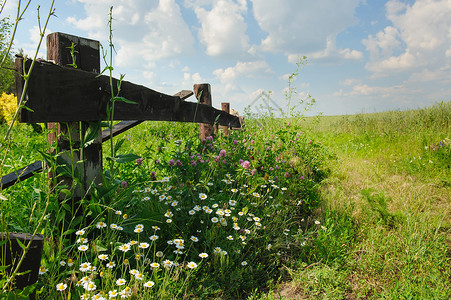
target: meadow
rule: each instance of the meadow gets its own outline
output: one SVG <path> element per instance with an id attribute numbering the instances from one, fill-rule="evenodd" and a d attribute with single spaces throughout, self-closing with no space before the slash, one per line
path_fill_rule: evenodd
<path id="1" fill-rule="evenodd" d="M 116 162 L 112 178 L 109 160 L 105 159 L 105 176 L 101 185 L 91 187 L 90 197 L 83 197 L 78 204 L 70 200 L 72 186 L 50 185 L 47 172 L 41 173 L 2 192 L 2 230 L 12 232 L 38 232 L 46 238 L 39 279 L 36 285 L 22 292 L 24 296 L 34 288 L 38 298 L 87 299 L 373 299 L 447 299 L 450 293 L 450 219 L 451 106 L 449 102 L 418 110 L 347 116 L 281 119 L 248 117 L 244 128 L 226 137 L 220 133 L 203 141 L 199 140 L 198 124 L 158 122 L 146 122 L 118 137 L 114 144 L 119 155 L 133 153 L 139 158 Z M 39 134 L 31 125 L 19 124 L 13 128 L 13 141 L 3 168 L 3 174 L 42 158 L 47 148 L 45 131 Z M 13 275 L 3 270 L 3 297 L 21 295 L 8 280 Z M 45 155 L 51 172 L 68 167 Z M 106 156 L 112 150 L 106 142 L 103 149 Z"/>
<path id="2" fill-rule="evenodd" d="M 451 150 L 450 146 L 451 124 L 451 102 L 442 102 L 428 108 L 415 110 L 314 118 L 307 118 L 301 126 L 311 129 L 310 134 L 335 157 L 327 163 L 331 172 L 321 184 L 321 205 L 314 213 L 328 230 L 316 239 L 314 251 L 303 257 L 301 267 L 290 269 L 292 282 L 281 286 L 275 293 L 265 295 L 264 299 L 279 299 L 278 294 L 288 299 L 448 299 L 451 292 L 450 274 L 451 266 Z"/>
<path id="3" fill-rule="evenodd" d="M 71 200 L 77 182 L 76 171 L 67 162 L 46 153 L 46 133 L 37 133 L 33 127 L 21 123 L 13 128 L 13 138 L 3 169 L 4 173 L 43 156 L 53 176 L 50 181 L 47 171 L 2 192 L 2 231 L 40 233 L 46 238 L 39 280 L 35 286 L 20 292 L 14 291 L 13 279 L 17 274 L 3 270 L 3 295 L 24 295 L 34 288 L 38 298 L 88 299 L 125 298 L 145 299 L 244 298 L 278 280 L 284 273 L 283 266 L 287 265 L 303 251 L 308 251 L 321 225 L 310 213 L 319 205 L 319 184 L 326 176 L 327 151 L 301 131 L 299 126 L 273 120 L 278 129 L 270 132 L 262 129 L 260 122 L 249 122 L 245 129 L 233 132 L 229 138 L 220 134 L 200 141 L 197 124 L 185 124 L 148 122 L 126 133 L 113 144 L 118 158 L 132 151 L 136 159 L 115 160 L 114 173 L 109 159 L 105 160 L 105 172 L 102 184 L 90 186 L 90 196 L 83 197 L 77 202 Z M 54 182 L 58 176 L 73 176 L 73 186 Z M 105 145 L 104 153 L 110 153 L 109 145 Z"/>

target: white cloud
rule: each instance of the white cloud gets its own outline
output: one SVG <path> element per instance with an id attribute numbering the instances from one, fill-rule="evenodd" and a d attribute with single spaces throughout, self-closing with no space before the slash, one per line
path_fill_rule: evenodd
<path id="1" fill-rule="evenodd" d="M 193 74 L 189 73 L 190 72 L 185 72 L 183 75 L 183 80 L 181 84 L 181 88 L 182 86 L 184 89 L 188 88 L 192 88 L 194 84 L 198 84 L 206 82 L 205 81 L 199 73 L 197 72 Z"/>
<path id="2" fill-rule="evenodd" d="M 391 26 L 387 26 L 384 30 L 379 32 L 375 36 L 369 35 L 368 39 L 364 39 L 362 42 L 366 47 L 370 54 L 371 59 L 375 60 L 382 56 L 383 57 L 388 57 L 392 55 L 394 50 L 400 46 L 401 42 L 397 39 L 399 34 L 398 29 Z"/>
<path id="3" fill-rule="evenodd" d="M 29 36 L 25 43 L 21 43 L 19 44 L 24 53 L 25 54 L 31 57 L 35 55 L 40 38 L 41 38 L 40 31 L 38 25 L 34 26 L 28 30 L 28 36 Z M 45 37 L 44 37 L 41 43 L 39 51 L 37 55 L 37 58 L 41 58 L 46 59 L 46 41 Z M 49 28 L 47 28 L 45 33 L 46 35 L 52 33 L 52 30 Z"/>
<path id="4" fill-rule="evenodd" d="M 231 83 L 241 76 L 248 77 L 246 78 L 260 76 L 263 74 L 272 74 L 272 70 L 266 61 L 254 61 L 250 62 L 239 62 L 233 67 L 229 67 L 225 69 L 217 69 L 212 73 L 219 78 L 222 83 Z"/>
<path id="5" fill-rule="evenodd" d="M 242 0 L 237 3 L 232 0 L 218 0 L 213 3 L 212 8 L 208 10 L 201 6 L 192 4 L 197 17 L 201 26 L 198 33 L 200 42 L 206 46 L 206 54 L 213 56 L 231 56 L 241 55 L 249 50 L 249 38 L 246 34 L 247 25 L 242 14 L 247 11 L 247 2 Z"/>
<path id="6" fill-rule="evenodd" d="M 340 1 L 332 0 L 309 1 L 301 0 L 269 1 L 265 0 L 252 0 L 254 15 L 261 29 L 268 33 L 261 43 L 261 48 L 266 51 L 276 52 L 280 52 L 288 54 L 307 53 L 317 53 L 316 55 L 323 58 L 327 55 L 340 56 L 343 58 L 357 58 L 362 57 L 360 53 L 353 50 L 347 49 L 342 50 L 331 47 L 328 48 L 328 41 L 334 41 L 337 35 L 348 27 L 355 24 L 357 20 L 354 16 L 354 12 L 360 1 L 358 0 L 344 0 Z"/>
<path id="7" fill-rule="evenodd" d="M 327 47 L 323 50 L 308 54 L 307 52 L 306 56 L 310 59 L 317 61 L 329 62 L 331 63 L 343 60 L 359 60 L 363 58 L 363 53 L 356 50 L 352 50 L 348 48 L 344 49 L 339 49 L 336 47 L 335 40 L 331 38 L 327 38 Z M 293 56 L 289 56 L 289 60 L 291 63 L 290 58 Z"/>
<path id="8" fill-rule="evenodd" d="M 389 0 L 386 5 L 386 18 L 393 23 L 375 36 L 371 35 L 363 41 L 370 54 L 371 61 L 365 66 L 369 71 L 373 72 L 375 76 L 381 76 L 390 74 L 395 71 L 399 72 L 406 71 L 420 71 L 426 68 L 431 71 L 451 64 L 451 57 L 448 55 L 451 48 L 451 41 L 450 37 L 451 29 L 451 2 L 448 0 L 418 0 L 410 6 L 397 0 Z"/>
<path id="9" fill-rule="evenodd" d="M 90 37 L 103 40 L 108 36 L 107 16 L 110 6 L 113 6 L 113 42 L 117 50 L 116 61 L 116 66 L 139 67 L 145 62 L 155 61 L 179 56 L 192 53 L 194 48 L 194 39 L 188 26 L 182 16 L 179 5 L 173 0 L 127 0 L 126 6 L 122 0 L 105 1 L 89 0 L 77 0 L 83 3 L 87 15 L 85 19 L 68 18 L 67 21 L 78 28 L 89 32 Z"/>
<path id="10" fill-rule="evenodd" d="M 367 84 L 358 84 L 353 86 L 351 91 L 342 94 L 346 97 L 353 96 L 368 96 L 373 97 L 375 96 L 385 98 L 392 98 L 396 95 L 400 95 L 413 94 L 416 92 L 420 92 L 420 89 L 415 89 L 409 90 L 404 84 L 389 86 L 388 87 L 382 86 L 371 86 Z"/>

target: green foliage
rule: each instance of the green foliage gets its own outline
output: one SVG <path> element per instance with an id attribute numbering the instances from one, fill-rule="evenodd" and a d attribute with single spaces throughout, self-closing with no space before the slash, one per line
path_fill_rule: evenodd
<path id="1" fill-rule="evenodd" d="M 104 179 L 101 186 L 91 186 L 91 198 L 82 198 L 78 205 L 69 199 L 73 191 L 70 185 L 58 184 L 50 191 L 46 185 L 44 173 L 41 181 L 37 180 L 6 190 L 6 196 L 17 203 L 19 194 L 34 194 L 22 210 L 13 203 L 5 221 L 14 230 L 28 230 L 44 216 L 46 220 L 41 232 L 52 237 L 47 240 L 43 264 L 48 271 L 41 278 L 36 289 L 41 297 L 56 296 L 56 284 L 66 282 L 73 269 L 78 268 L 81 262 L 90 261 L 99 271 L 92 273 L 97 289 L 111 290 L 116 279 L 124 277 L 132 284 L 153 281 L 155 285 L 151 294 L 158 298 L 185 297 L 211 297 L 215 295 L 226 297 L 243 297 L 249 291 L 281 276 L 281 265 L 286 265 L 303 250 L 298 245 L 301 220 L 308 217 L 319 204 L 318 184 L 327 172 L 324 164 L 328 154 L 320 144 L 313 142 L 295 125 L 276 126 L 280 129 L 271 136 L 261 134 L 250 120 L 246 130 L 233 131 L 230 137 L 219 135 L 200 142 L 195 124 L 177 124 L 158 122 L 143 123 L 129 132 L 114 144 L 116 155 L 116 181 Z M 59 154 L 55 156 L 41 151 L 51 171 L 77 180 L 77 174 Z M 141 249 L 134 245 L 130 251 L 123 254 L 117 247 L 134 241 L 149 243 L 149 248 Z M 109 261 L 114 261 L 117 267 L 111 271 L 97 256 L 102 253 L 109 254 Z M 145 282 L 138 282 L 127 272 L 137 268 L 145 277 Z M 184 240 L 183 254 L 173 253 L 178 249 L 167 241 Z M 64 290 L 74 297 L 83 293 L 83 288 L 71 286 Z M 179 264 L 179 268 L 162 268 L 165 260 Z M 83 243 L 76 243 L 81 237 L 86 240 L 87 251 L 78 250 Z M 191 262 L 197 262 L 198 268 L 191 270 L 185 267 Z M 160 263 L 160 268 L 152 269 L 148 263 Z M 69 259 L 76 263 L 71 269 L 67 265 Z M 24 215 L 32 215 L 31 222 L 25 221 Z M 78 237 L 74 234 L 81 229 L 86 232 Z M 138 225 L 143 227 L 143 232 L 135 233 Z M 207 253 L 209 257 L 201 259 L 199 253 Z M 97 228 L 99 223 L 109 226 L 102 229 Z M 100 277 L 98 272 L 103 272 L 102 281 L 97 281 Z M 139 156 L 129 154 L 132 148 Z M 164 252 L 163 257 L 157 256 L 158 251 Z M 130 266 L 122 265 L 126 258 Z M 153 235 L 159 236 L 154 240 L 148 238 Z M 33 212 L 33 202 L 38 204 Z M 88 132 L 85 143 L 90 141 Z M 81 280 L 83 272 L 76 277 Z M 141 287 L 143 293 L 150 291 Z"/>
<path id="2" fill-rule="evenodd" d="M 323 204 L 318 212 L 319 227 L 314 239 L 306 244 L 300 258 L 300 264 L 291 270 L 293 288 L 297 289 L 294 298 L 311 297 L 317 299 L 363 298 L 368 299 L 448 299 L 451 289 L 449 282 L 450 271 L 449 258 L 449 180 L 450 176 L 449 137 L 451 133 L 449 125 L 451 102 L 446 102 L 428 108 L 403 112 L 390 112 L 352 116 L 323 117 L 319 123 L 312 119 L 303 121 L 304 126 L 312 128 L 310 135 L 319 140 L 331 151 L 335 152 L 338 160 L 329 165 L 333 169 L 322 183 Z M 312 230 L 313 222 L 306 220 Z"/>
<path id="3" fill-rule="evenodd" d="M 376 193 L 371 189 L 361 190 L 362 195 L 364 196 L 368 203 L 372 214 L 374 214 L 377 221 L 388 227 L 392 228 L 398 225 L 402 220 L 402 215 L 389 212 L 387 205 L 391 199 L 387 199 L 383 193 Z"/>
<path id="4" fill-rule="evenodd" d="M 10 31 L 12 24 L 8 18 L 1 18 L 0 21 L 0 64 L 5 58 L 4 63 L 0 65 L 0 94 L 4 93 L 11 94 L 15 92 L 14 71 L 14 61 L 13 57 L 10 53 L 6 53 L 7 48 L 10 40 Z"/>
<path id="5" fill-rule="evenodd" d="M 9 94 L 3 93 L 0 96 L 0 122 L 5 122 L 9 124 L 11 121 L 17 108 L 17 99 L 13 94 Z"/>

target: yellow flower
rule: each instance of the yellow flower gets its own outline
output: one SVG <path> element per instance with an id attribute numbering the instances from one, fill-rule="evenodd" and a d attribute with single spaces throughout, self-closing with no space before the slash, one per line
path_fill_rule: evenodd
<path id="1" fill-rule="evenodd" d="M 13 94 L 9 94 L 3 93 L 0 97 L 0 121 L 4 120 L 9 124 L 10 124 L 15 113 L 17 108 L 17 99 Z"/>

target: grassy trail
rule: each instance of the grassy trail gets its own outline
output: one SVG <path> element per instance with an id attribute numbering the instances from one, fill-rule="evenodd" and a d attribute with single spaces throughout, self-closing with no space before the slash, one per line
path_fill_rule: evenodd
<path id="1" fill-rule="evenodd" d="M 304 264 L 291 271 L 292 282 L 277 293 L 274 299 L 450 299 L 451 291 L 451 195 L 450 144 L 443 148 L 438 142 L 451 137 L 450 125 L 451 105 L 447 103 L 427 110 L 341 117 L 323 117 L 313 130 L 313 136 L 324 144 L 336 157 L 331 163 L 331 175 L 323 182 L 322 193 L 323 203 L 317 214 L 327 230 L 317 238 L 314 249 L 303 258 Z M 425 116 L 438 116 L 432 127 L 426 124 L 430 119 Z"/>

